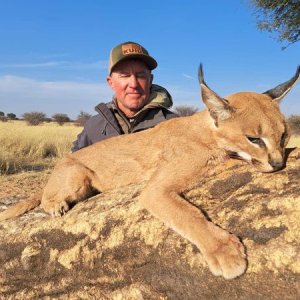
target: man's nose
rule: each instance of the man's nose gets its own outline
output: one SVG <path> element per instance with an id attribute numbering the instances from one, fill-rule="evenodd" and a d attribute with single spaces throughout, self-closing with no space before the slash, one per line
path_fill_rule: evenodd
<path id="1" fill-rule="evenodd" d="M 136 87 L 138 85 L 138 81 L 136 76 L 133 74 L 132 74 L 129 79 L 129 83 L 131 87 Z"/>

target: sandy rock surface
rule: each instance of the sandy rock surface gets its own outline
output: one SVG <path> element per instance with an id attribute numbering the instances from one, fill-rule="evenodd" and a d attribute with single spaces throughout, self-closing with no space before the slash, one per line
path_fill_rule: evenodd
<path id="1" fill-rule="evenodd" d="M 269 174 L 258 173 L 246 164 L 229 162 L 215 169 L 211 175 L 201 180 L 199 187 L 190 191 L 185 195 L 186 199 L 202 209 L 212 221 L 240 237 L 247 249 L 248 267 L 246 274 L 236 279 L 228 281 L 220 277 L 213 276 L 208 269 L 199 250 L 189 242 L 175 233 L 140 207 L 137 200 L 143 186 L 130 186 L 99 195 L 77 205 L 62 218 L 51 218 L 39 208 L 17 219 L 0 222 L 0 299 L 181 299 L 299 299 L 300 287 L 300 149 L 294 149 L 289 155 L 286 168 L 280 172 Z M 10 203 L 19 199 L 10 195 L 6 198 L 2 192 L 0 199 L 0 211 Z"/>

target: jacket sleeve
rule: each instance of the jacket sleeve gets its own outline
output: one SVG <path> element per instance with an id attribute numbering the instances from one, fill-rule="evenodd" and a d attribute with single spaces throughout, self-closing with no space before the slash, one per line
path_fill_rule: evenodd
<path id="1" fill-rule="evenodd" d="M 85 129 L 86 128 L 84 128 L 81 133 L 77 136 L 77 138 L 73 143 L 73 147 L 72 145 L 71 151 L 74 152 L 80 150 L 80 149 L 88 146 L 92 144 L 93 143 L 89 140 L 88 135 Z"/>

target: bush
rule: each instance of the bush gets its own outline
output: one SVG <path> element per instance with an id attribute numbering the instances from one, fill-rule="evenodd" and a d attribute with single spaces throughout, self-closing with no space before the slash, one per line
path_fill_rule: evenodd
<path id="1" fill-rule="evenodd" d="M 291 116 L 287 118 L 287 120 L 291 128 L 293 134 L 300 134 L 300 116 L 298 115 L 291 115 Z"/>
<path id="2" fill-rule="evenodd" d="M 55 113 L 52 117 L 52 119 L 54 119 L 61 127 L 64 123 L 69 122 L 70 122 L 70 118 L 66 115 L 68 114 L 58 113 L 56 115 Z"/>
<path id="3" fill-rule="evenodd" d="M 7 117 L 12 120 L 15 120 L 16 118 L 16 114 L 12 113 L 7 113 Z"/>
<path id="4" fill-rule="evenodd" d="M 42 123 L 46 117 L 46 114 L 41 112 L 26 112 L 28 113 L 24 113 L 23 116 L 24 120 L 30 125 L 36 126 Z"/>
<path id="5" fill-rule="evenodd" d="M 84 126 L 86 122 L 89 118 L 91 118 L 92 115 L 86 112 L 82 111 L 80 111 L 80 112 L 76 120 L 76 122 L 75 120 L 77 126 Z"/>
<path id="6" fill-rule="evenodd" d="M 4 116 L 0 115 L 0 121 L 3 122 L 7 122 L 8 120 L 8 118 Z"/>
<path id="7" fill-rule="evenodd" d="M 177 114 L 181 117 L 186 116 L 190 116 L 194 114 L 198 111 L 198 108 L 193 106 L 185 105 L 180 105 L 182 106 L 177 106 L 174 108 L 174 112 Z"/>

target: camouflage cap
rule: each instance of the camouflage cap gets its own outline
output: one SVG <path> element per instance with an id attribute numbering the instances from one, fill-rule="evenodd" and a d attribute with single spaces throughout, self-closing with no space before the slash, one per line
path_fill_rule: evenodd
<path id="1" fill-rule="evenodd" d="M 126 59 L 138 59 L 144 62 L 149 68 L 151 70 L 155 69 L 157 67 L 157 63 L 155 59 L 149 55 L 148 51 L 142 46 L 138 43 L 132 42 L 129 41 L 118 45 L 112 49 L 110 53 L 109 68 L 109 73 L 111 74 L 113 68 L 120 62 Z"/>

